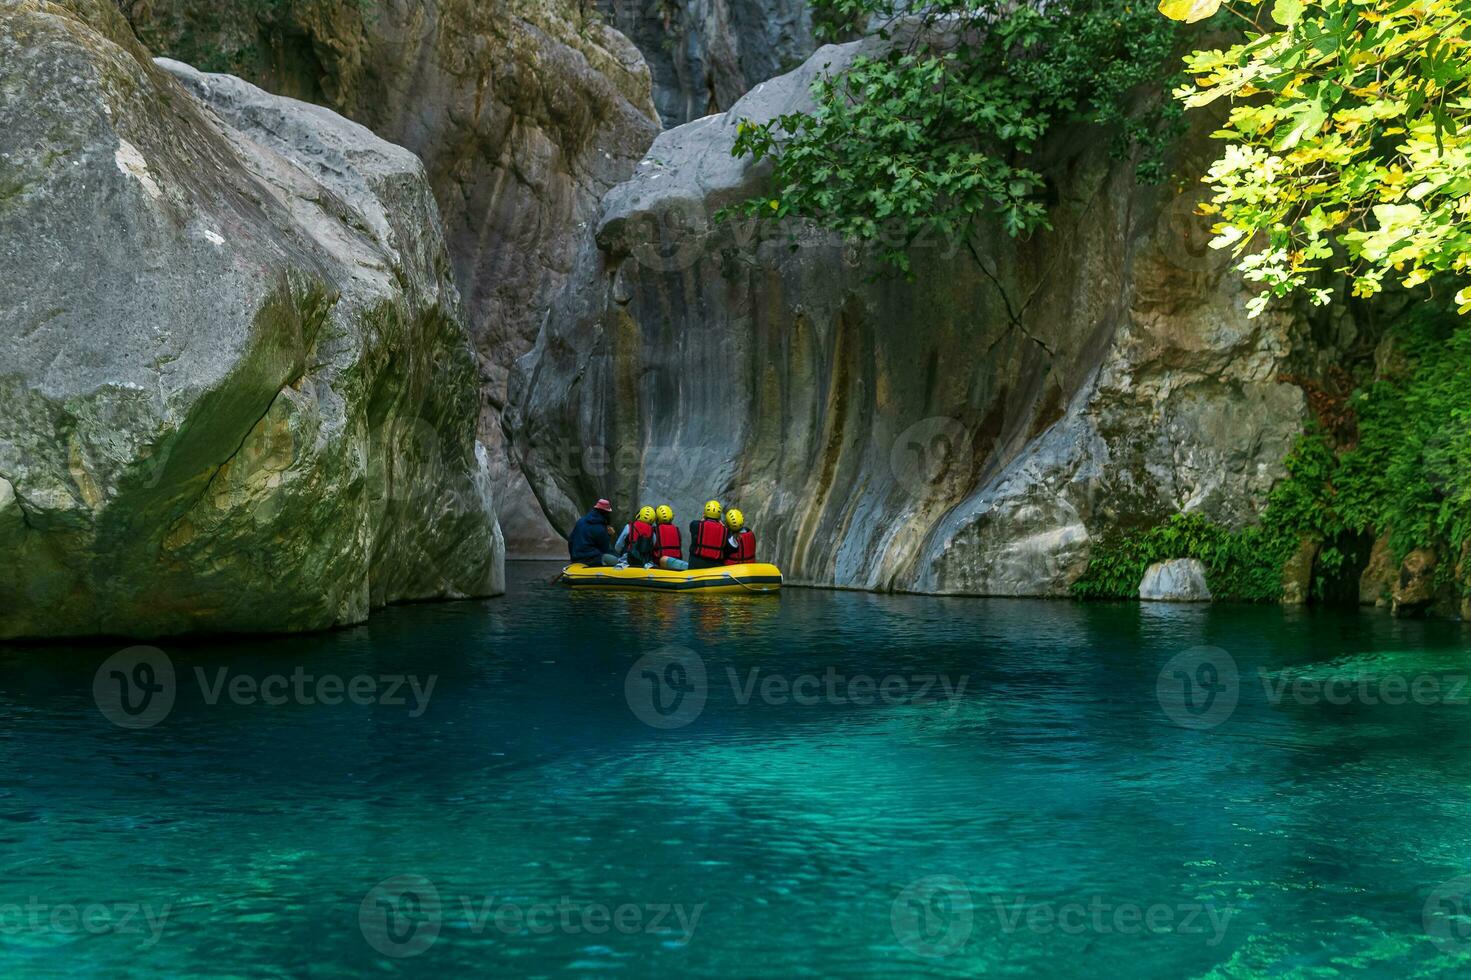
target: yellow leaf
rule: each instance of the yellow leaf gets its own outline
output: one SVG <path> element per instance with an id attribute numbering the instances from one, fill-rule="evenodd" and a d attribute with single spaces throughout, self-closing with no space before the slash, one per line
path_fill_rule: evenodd
<path id="1" fill-rule="evenodd" d="M 1222 0 L 1160 0 L 1158 8 L 1163 15 L 1170 19 L 1187 23 L 1194 23 L 1214 15 L 1221 5 Z"/>

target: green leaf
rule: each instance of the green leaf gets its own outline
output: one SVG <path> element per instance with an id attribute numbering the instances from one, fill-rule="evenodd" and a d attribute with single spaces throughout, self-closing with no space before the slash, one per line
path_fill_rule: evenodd
<path id="1" fill-rule="evenodd" d="M 1304 0 L 1275 0 L 1272 10 L 1272 17 L 1276 22 L 1284 27 L 1292 27 L 1301 17 L 1305 9 Z"/>

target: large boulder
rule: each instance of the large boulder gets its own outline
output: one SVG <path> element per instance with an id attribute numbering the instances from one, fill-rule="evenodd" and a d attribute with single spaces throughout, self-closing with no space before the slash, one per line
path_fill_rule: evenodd
<path id="1" fill-rule="evenodd" d="M 1063 595 L 1085 567 L 1097 536 L 1148 525 L 1185 510 L 1237 527 L 1255 520 L 1304 421 L 1303 393 L 1276 378 L 1304 327 L 1283 312 L 1247 319 L 1248 293 L 1193 212 L 1198 193 L 1138 186 L 1131 163 L 1112 161 L 1098 132 L 1063 133 L 1041 160 L 1056 194 L 1051 230 L 1017 242 L 992 227 L 963 242 L 922 242 L 913 250 L 914 282 L 875 278 L 866 256 L 821 232 L 798 225 L 775 237 L 742 222 L 715 223 L 718 209 L 766 190 L 768 172 L 730 154 L 738 122 L 811 107 L 810 82 L 879 42 L 823 47 L 798 70 L 758 86 L 729 110 L 661 133 L 634 177 L 608 194 L 600 221 L 587 235 L 571 283 L 513 378 L 507 418 L 514 451 L 548 513 L 564 529 L 596 495 L 614 495 L 617 505 L 669 501 L 687 516 L 712 495 L 740 504 L 758 535 L 762 560 L 778 561 L 793 582 L 959 594 Z M 1199 137 L 1181 149 L 1180 170 L 1197 175 L 1209 161 L 1210 141 Z"/>
<path id="2" fill-rule="evenodd" d="M 1174 559 L 1153 563 L 1147 568 L 1139 586 L 1138 597 L 1146 601 L 1192 602 L 1207 602 L 1213 598 L 1206 579 L 1206 569 L 1203 563 L 1197 559 Z"/>
<path id="3" fill-rule="evenodd" d="M 153 64 L 109 0 L 21 1 L 0 6 L 0 268 L 0 393 L 7 407 L 0 425 L 0 637 L 314 629 L 361 621 L 372 607 L 397 600 L 494 594 L 502 588 L 502 545 L 491 501 L 486 451 L 476 443 L 477 374 L 433 196 L 418 158 L 325 109 L 271 96 L 236 79 Z"/>
<path id="4" fill-rule="evenodd" d="M 812 10 L 807 0 L 667 0 L 656 5 L 645 0 L 597 0 L 610 23 L 637 44 L 652 72 L 654 101 L 665 126 L 675 126 L 730 107 L 755 84 L 798 67 L 816 48 Z"/>
<path id="5" fill-rule="evenodd" d="M 553 298 L 567 279 L 581 235 L 596 219 L 599 199 L 610 187 L 628 177 L 659 129 L 647 67 L 630 41 L 600 21 L 590 4 L 569 0 L 129 0 L 129 17 L 148 48 L 205 69 L 233 72 L 273 92 L 325 105 L 422 157 L 443 217 L 457 280 L 462 289 L 480 362 L 483 398 L 479 434 L 490 450 L 498 504 L 511 551 L 563 550 L 519 474 L 506 463 L 500 419 L 510 365 L 530 347 Z"/>

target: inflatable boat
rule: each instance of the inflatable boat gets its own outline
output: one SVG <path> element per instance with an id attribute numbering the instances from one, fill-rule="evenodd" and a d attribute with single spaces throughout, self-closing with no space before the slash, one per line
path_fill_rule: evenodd
<path id="1" fill-rule="evenodd" d="M 563 569 L 561 580 L 576 588 L 635 589 L 663 591 L 713 593 L 777 593 L 781 588 L 782 574 L 775 565 L 764 563 L 750 563 L 684 571 L 675 571 L 637 567 L 617 568 L 574 563 Z"/>

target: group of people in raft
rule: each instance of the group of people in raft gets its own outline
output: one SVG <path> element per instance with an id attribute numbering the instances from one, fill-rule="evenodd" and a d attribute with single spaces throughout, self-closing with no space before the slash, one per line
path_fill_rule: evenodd
<path id="1" fill-rule="evenodd" d="M 755 534 L 745 525 L 743 512 L 734 507 L 725 510 L 718 500 L 710 500 L 705 505 L 703 518 L 689 523 L 690 557 L 684 560 L 682 536 L 670 505 L 643 506 L 632 521 L 625 525 L 615 541 L 611 537 L 612 507 L 608 499 L 599 499 L 590 511 L 577 521 L 568 539 L 569 555 L 574 562 L 613 567 L 639 566 L 679 571 L 748 563 L 755 561 Z"/>

